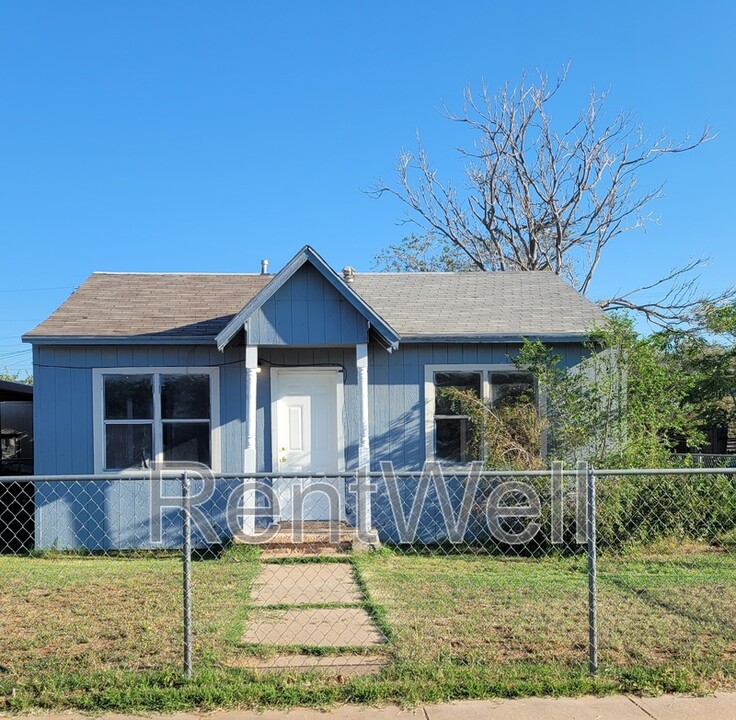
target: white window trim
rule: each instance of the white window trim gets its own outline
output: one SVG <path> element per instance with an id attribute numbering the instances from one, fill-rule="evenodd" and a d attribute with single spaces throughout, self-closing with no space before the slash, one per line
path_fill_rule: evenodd
<path id="1" fill-rule="evenodd" d="M 287 367 L 272 367 L 270 373 L 271 397 L 270 401 L 271 409 L 271 463 L 272 472 L 277 473 L 279 464 L 277 416 L 278 412 L 277 405 L 279 376 L 302 373 L 328 373 L 336 375 L 337 449 L 337 473 L 345 472 L 345 430 L 343 426 L 344 410 L 344 374 L 339 367 L 289 366 Z"/>
<path id="2" fill-rule="evenodd" d="M 220 394 L 219 379 L 219 367 L 177 367 L 159 366 L 149 367 L 138 366 L 134 367 L 116 367 L 94 368 L 92 378 L 93 402 L 94 470 L 95 474 L 109 473 L 113 475 L 120 472 L 116 470 L 108 470 L 104 469 L 105 447 L 104 392 L 104 375 L 154 375 L 154 420 L 136 421 L 124 421 L 128 423 L 153 424 L 154 447 L 162 448 L 162 428 L 160 402 L 160 392 L 158 392 L 158 376 L 163 375 L 208 375 L 210 382 L 210 422 L 211 468 L 213 472 L 221 472 Z"/>
<path id="3" fill-rule="evenodd" d="M 482 374 L 482 398 L 483 402 L 490 401 L 491 395 L 490 372 L 522 372 L 517 366 L 507 363 L 486 364 L 462 363 L 436 364 L 425 365 L 424 398 L 425 457 L 427 461 L 435 461 L 435 404 L 436 396 L 434 380 L 434 372 L 478 372 Z M 445 461 L 440 461 L 444 466 L 468 468 L 471 463 L 449 463 Z"/>

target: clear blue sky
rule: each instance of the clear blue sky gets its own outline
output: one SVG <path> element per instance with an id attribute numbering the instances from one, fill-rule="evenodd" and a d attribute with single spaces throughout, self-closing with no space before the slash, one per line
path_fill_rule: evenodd
<path id="1" fill-rule="evenodd" d="M 395 223 L 402 210 L 393 200 L 371 200 L 361 192 L 378 176 L 390 176 L 399 149 L 412 146 L 416 129 L 440 167 L 453 159 L 458 129 L 438 114 L 440 101 L 459 107 L 463 85 L 485 79 L 491 87 L 518 78 L 523 67 L 553 72 L 570 59 L 573 67 L 561 103 L 576 110 L 591 87 L 610 87 L 610 109 L 634 109 L 650 131 L 698 132 L 708 120 L 720 134 L 717 140 L 694 153 L 664 160 L 652 178 L 668 180 L 667 198 L 658 204 L 662 225 L 629 237 L 604 263 L 594 293 L 601 295 L 645 281 L 694 255 L 709 254 L 715 261 L 702 280 L 705 287 L 722 288 L 734 281 L 733 169 L 736 165 L 735 6 L 730 2 L 469 2 L 99 2 L 0 2 L 0 367 L 30 368 L 29 352 L 20 356 L 20 335 L 50 313 L 91 271 L 257 271 L 264 256 L 276 270 L 303 244 L 311 243 L 337 268 L 349 264 L 366 271 L 377 251 L 407 233 Z"/>

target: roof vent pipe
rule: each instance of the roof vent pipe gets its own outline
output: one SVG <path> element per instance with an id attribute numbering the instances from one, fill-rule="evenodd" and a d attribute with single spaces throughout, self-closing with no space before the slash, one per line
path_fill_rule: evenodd
<path id="1" fill-rule="evenodd" d="M 269 262 L 266 258 L 261 261 L 261 274 L 264 275 L 268 274 L 268 266 Z"/>
<path id="2" fill-rule="evenodd" d="M 355 270 L 352 266 L 347 266 L 342 269 L 343 279 L 348 283 L 353 283 L 355 276 Z"/>

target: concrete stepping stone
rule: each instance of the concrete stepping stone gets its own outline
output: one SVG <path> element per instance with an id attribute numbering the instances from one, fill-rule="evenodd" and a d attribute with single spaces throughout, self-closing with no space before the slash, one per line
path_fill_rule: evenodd
<path id="1" fill-rule="evenodd" d="M 304 672 L 314 671 L 331 675 L 341 675 L 347 677 L 361 676 L 379 672 L 387 663 L 387 658 L 382 655 L 331 655 L 323 656 L 294 654 L 292 655 L 280 655 L 262 658 L 252 656 L 241 658 L 227 664 L 231 667 L 247 668 L 267 672 Z"/>
<path id="2" fill-rule="evenodd" d="M 259 609 L 255 611 L 243 637 L 244 642 L 253 644 L 276 645 L 300 645 L 317 647 L 364 646 L 375 646 L 385 642 L 385 638 L 378 630 L 369 614 L 362 608 L 335 608 L 331 609 L 293 609 L 277 610 Z"/>
<path id="3" fill-rule="evenodd" d="M 251 601 L 255 606 L 274 605 L 299 605 L 324 603 L 347 604 L 361 602 L 364 598 L 354 578 L 351 565 L 344 563 L 300 563 L 296 564 L 264 564 L 260 573 L 256 579 L 251 594 Z"/>

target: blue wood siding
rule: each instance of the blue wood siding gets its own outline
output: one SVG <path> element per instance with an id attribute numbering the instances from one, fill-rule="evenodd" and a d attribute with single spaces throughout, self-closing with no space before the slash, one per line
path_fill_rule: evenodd
<path id="1" fill-rule="evenodd" d="M 298 270 L 247 322 L 248 343 L 255 345 L 330 346 L 353 345 L 367 342 L 368 332 L 368 322 L 325 278 L 319 271 L 308 263 Z"/>
<path id="2" fill-rule="evenodd" d="M 403 344 L 391 354 L 374 343 L 369 348 L 369 400 L 372 470 L 377 471 L 382 460 L 390 460 L 398 471 L 420 470 L 426 458 L 425 445 L 424 389 L 425 365 L 448 364 L 508 364 L 519 352 L 521 344 L 503 343 L 496 344 L 462 343 Z M 553 351 L 562 358 L 562 365 L 569 368 L 582 360 L 582 346 L 577 343 L 565 343 L 553 346 Z"/>
<path id="3" fill-rule="evenodd" d="M 221 454 L 223 472 L 236 473 L 243 469 L 245 387 L 244 348 L 235 348 L 223 354 L 213 347 L 195 346 L 69 347 L 34 347 L 34 422 L 37 426 L 35 451 L 36 473 L 45 475 L 90 474 L 94 472 L 92 368 L 141 367 L 188 367 L 219 366 Z M 60 482 L 36 484 L 36 542 L 38 547 L 102 549 L 151 546 L 148 538 L 150 491 L 146 481 Z M 178 510 L 167 510 L 164 521 L 164 546 L 178 546 L 180 528 Z M 224 532 L 224 497 L 218 496 L 211 501 L 211 514 L 220 532 Z M 175 494 L 179 488 L 175 481 L 165 492 Z"/>
<path id="4" fill-rule="evenodd" d="M 222 354 L 213 346 L 187 346 L 75 347 L 49 346 L 34 348 L 34 412 L 36 473 L 53 475 L 90 474 L 94 472 L 92 368 L 218 366 L 220 378 L 220 413 L 223 472 L 236 474 L 243 471 L 245 392 L 244 348 L 232 348 Z M 504 364 L 519 352 L 519 344 L 405 344 L 391 354 L 373 342 L 369 347 L 369 399 L 372 469 L 377 471 L 381 460 L 391 460 L 398 471 L 420 471 L 425 459 L 424 377 L 425 365 L 449 363 Z M 36 487 L 36 539 L 39 547 L 86 547 L 93 549 L 148 546 L 149 492 L 146 482 L 106 482 L 92 483 L 38 483 Z M 270 366 L 338 366 L 343 368 L 345 457 L 347 470 L 357 469 L 359 426 L 359 412 L 355 344 L 365 340 L 356 321 L 347 322 L 339 328 L 340 345 L 354 332 L 350 347 L 259 347 L 262 370 L 258 377 L 257 422 L 257 471 L 271 471 L 271 421 Z M 210 502 L 207 509 L 222 540 L 228 539 L 225 518 L 226 490 L 237 486 L 239 481 L 227 481 Z M 178 511 L 170 510 L 166 514 L 164 546 L 177 546 L 180 526 Z M 385 538 L 392 538 L 395 531 L 386 524 L 385 492 L 379 491 L 374 500 L 374 514 Z M 562 344 L 554 348 L 566 367 L 579 363 L 583 355 L 580 344 Z M 422 538 L 429 538 L 437 518 L 422 520 Z M 324 330 L 319 330 L 319 339 L 334 337 Z M 321 326 L 306 321 L 311 333 Z"/>
<path id="5" fill-rule="evenodd" d="M 245 387 L 244 348 L 233 348 L 222 354 L 213 346 L 129 346 L 111 347 L 79 346 L 73 347 L 43 346 L 34 348 L 34 419 L 37 442 L 35 462 L 37 474 L 86 474 L 94 472 L 92 374 L 92 368 L 141 367 L 219 367 L 220 385 L 220 416 L 223 472 L 240 472 L 243 466 Z"/>

